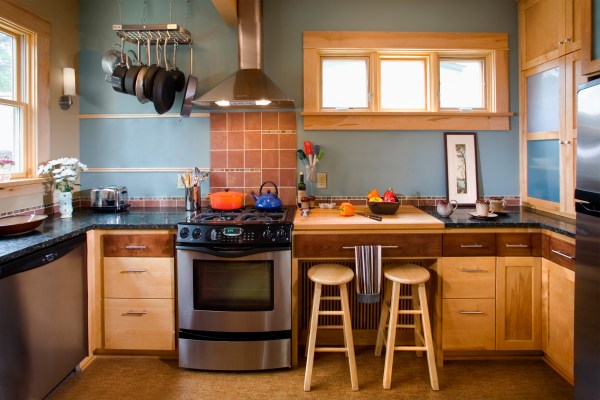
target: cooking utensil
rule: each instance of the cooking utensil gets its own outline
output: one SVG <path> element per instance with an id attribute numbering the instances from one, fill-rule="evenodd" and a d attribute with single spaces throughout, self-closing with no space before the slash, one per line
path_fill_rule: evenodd
<path id="1" fill-rule="evenodd" d="M 115 67 L 111 76 L 111 84 L 114 90 L 123 93 L 125 92 L 124 83 L 124 79 L 128 69 L 129 62 L 129 58 L 124 55 L 124 51 L 120 54 L 122 55 L 120 63 Z M 122 42 L 121 47 L 123 51 L 124 44 L 124 38 L 121 38 Z"/>
<path id="2" fill-rule="evenodd" d="M 265 211 L 272 211 L 279 210 L 282 206 L 282 202 L 278 195 L 278 189 L 275 183 L 271 181 L 265 181 L 261 186 L 259 190 L 260 197 L 253 192 L 251 192 L 256 202 L 255 206 L 258 210 Z M 263 187 L 268 183 L 272 184 L 275 189 L 275 194 L 271 194 L 269 188 L 266 193 L 262 194 Z"/>
<path id="3" fill-rule="evenodd" d="M 175 88 L 177 92 L 182 91 L 185 87 L 186 83 L 186 79 L 184 73 L 177 68 L 176 61 L 176 55 L 178 44 L 176 40 L 173 47 L 173 65 L 168 68 L 170 73 L 172 76 L 175 83 Z"/>
<path id="4" fill-rule="evenodd" d="M 170 110 L 174 102 L 176 94 L 175 82 L 172 75 L 166 68 L 160 67 L 153 81 L 153 97 L 154 107 L 157 113 L 162 114 Z M 168 39 L 165 37 L 163 49 L 165 62 L 166 60 L 166 51 Z"/>
<path id="5" fill-rule="evenodd" d="M 141 45 L 138 39 L 137 46 L 137 54 L 131 51 L 135 59 L 135 64 L 137 65 L 132 65 L 127 71 L 124 80 L 124 88 L 126 93 L 132 95 L 136 96 L 136 86 L 137 76 L 141 70 L 142 64 L 139 58 L 140 57 L 140 47 Z"/>
<path id="6" fill-rule="evenodd" d="M 210 205 L 212 209 L 219 210 L 225 210 L 223 211 L 239 209 L 243 207 L 243 201 L 246 195 L 243 193 L 233 191 L 229 191 L 227 188 L 224 192 L 217 192 L 210 194 Z"/>
<path id="7" fill-rule="evenodd" d="M 193 106 L 192 102 L 195 98 L 197 83 L 198 82 L 197 78 L 193 76 L 193 49 L 191 43 L 189 44 L 190 56 L 190 73 L 187 80 L 184 95 L 184 99 L 182 103 L 182 107 L 180 112 L 180 116 L 185 117 L 189 117 Z"/>
<path id="8" fill-rule="evenodd" d="M 105 52 L 102 58 L 102 68 L 106 75 L 110 76 L 113 72 L 115 67 L 123 60 L 129 57 L 121 51 L 120 51 L 115 48 L 120 47 L 120 43 L 115 43 L 112 49 Z"/>
<path id="9" fill-rule="evenodd" d="M 370 214 L 366 213 L 358 212 L 356 214 L 369 218 L 374 220 L 381 221 L 382 221 L 382 217 L 375 215 Z"/>
<path id="10" fill-rule="evenodd" d="M 305 165 L 308 165 L 308 160 L 305 153 L 302 149 L 298 149 L 297 151 L 298 157 Z"/>
<path id="11" fill-rule="evenodd" d="M 135 90 L 135 94 L 139 102 L 143 104 L 148 102 L 149 100 L 144 93 L 144 83 L 145 77 L 149 69 L 148 65 L 142 65 L 136 79 Z M 150 47 L 151 45 L 150 38 L 148 38 L 146 44 L 146 60 L 147 64 L 151 63 L 150 62 Z"/>
<path id="12" fill-rule="evenodd" d="M 321 160 L 323 158 L 324 154 L 324 150 L 323 148 L 319 148 L 319 150 L 317 156 L 316 155 L 317 160 Z"/>
<path id="13" fill-rule="evenodd" d="M 159 62 L 159 37 L 156 40 L 156 64 L 152 64 L 148 69 L 144 78 L 144 84 L 143 82 L 144 90 L 144 96 L 151 101 L 153 101 L 153 85 L 156 75 L 160 69 Z"/>

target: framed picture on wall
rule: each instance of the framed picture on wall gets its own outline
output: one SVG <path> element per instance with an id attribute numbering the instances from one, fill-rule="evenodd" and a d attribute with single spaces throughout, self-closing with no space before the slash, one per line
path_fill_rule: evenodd
<path id="1" fill-rule="evenodd" d="M 477 166 L 476 134 L 465 132 L 453 133 L 445 132 L 445 139 L 446 179 L 448 200 L 455 200 L 460 204 L 475 204 L 478 197 Z"/>

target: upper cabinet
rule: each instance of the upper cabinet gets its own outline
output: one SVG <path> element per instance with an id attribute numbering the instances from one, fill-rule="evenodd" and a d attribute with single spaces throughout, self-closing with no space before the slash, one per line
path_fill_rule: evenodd
<path id="1" fill-rule="evenodd" d="M 582 14 L 586 17 L 582 20 L 582 70 L 583 75 L 594 75 L 600 73 L 600 32 L 600 4 L 600 0 L 579 0 L 581 3 Z"/>
<path id="2" fill-rule="evenodd" d="M 591 0 L 527 0 L 519 2 L 519 30 L 521 70 L 525 70 L 581 48 L 582 38 L 581 22 L 582 18 L 582 2 Z"/>

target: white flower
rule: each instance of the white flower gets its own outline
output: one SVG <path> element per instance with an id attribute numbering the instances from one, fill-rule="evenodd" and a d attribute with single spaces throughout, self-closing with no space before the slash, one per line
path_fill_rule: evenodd
<path id="1" fill-rule="evenodd" d="M 73 190 L 75 186 L 80 185 L 76 182 L 81 171 L 87 171 L 87 166 L 79 161 L 77 158 L 67 157 L 63 157 L 48 162 L 44 165 L 40 165 L 38 169 L 38 175 L 49 175 L 54 181 L 54 187 L 62 192 L 69 192 Z"/>

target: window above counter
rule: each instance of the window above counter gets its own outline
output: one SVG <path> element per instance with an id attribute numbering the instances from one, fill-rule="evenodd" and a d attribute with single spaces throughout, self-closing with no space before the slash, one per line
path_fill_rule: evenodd
<path id="1" fill-rule="evenodd" d="M 304 32 L 304 130 L 509 130 L 509 108 L 508 49 L 508 33 L 377 32 Z"/>

